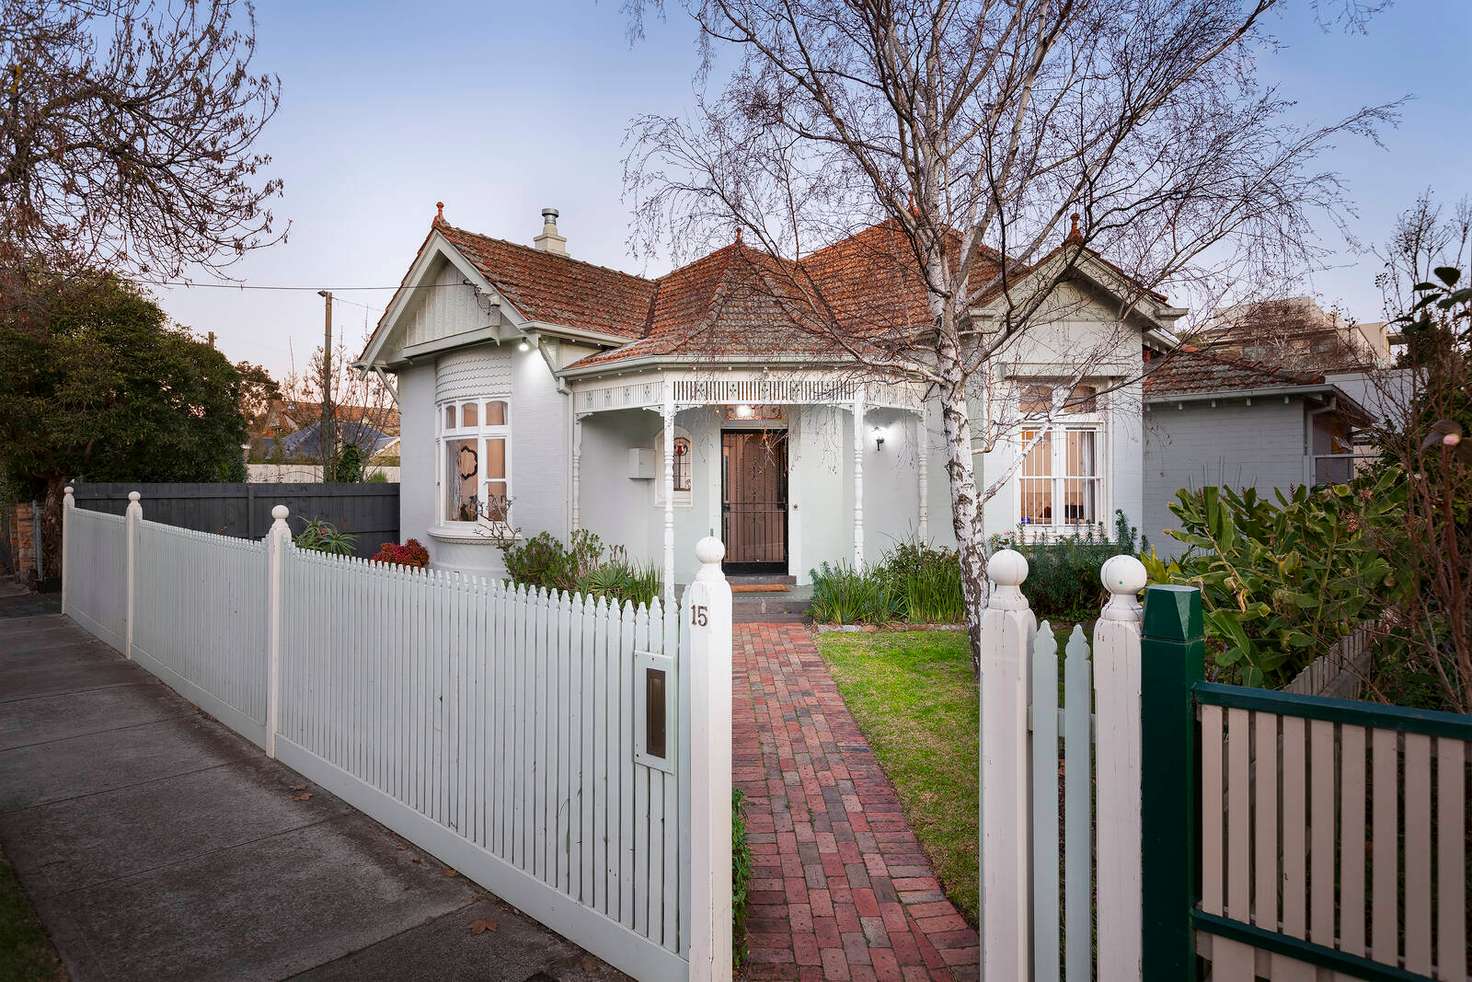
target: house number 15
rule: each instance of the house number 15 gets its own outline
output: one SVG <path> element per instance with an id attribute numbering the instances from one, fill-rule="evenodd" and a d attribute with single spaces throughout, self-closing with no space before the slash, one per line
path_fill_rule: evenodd
<path id="1" fill-rule="evenodd" d="M 705 605 L 693 605 L 691 609 L 691 621 L 694 626 L 703 627 L 707 626 L 708 622 L 708 607 Z"/>

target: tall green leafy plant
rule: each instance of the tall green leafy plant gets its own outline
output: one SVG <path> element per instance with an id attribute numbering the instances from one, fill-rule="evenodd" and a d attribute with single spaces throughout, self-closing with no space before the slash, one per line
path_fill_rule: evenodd
<path id="1" fill-rule="evenodd" d="M 1401 506 L 1403 487 L 1396 472 L 1389 469 L 1371 480 L 1316 489 L 1298 488 L 1289 497 L 1275 491 L 1275 502 L 1264 499 L 1255 491 L 1213 487 L 1179 492 L 1171 507 L 1182 527 L 1166 533 L 1191 547 L 1179 560 L 1164 562 L 1152 551 L 1143 556 L 1152 581 L 1197 585 L 1202 591 L 1205 634 L 1213 648 L 1218 676 L 1254 686 L 1284 685 L 1303 667 L 1365 621 L 1379 616 L 1398 589 L 1398 580 L 1372 529 L 1389 521 Z"/>

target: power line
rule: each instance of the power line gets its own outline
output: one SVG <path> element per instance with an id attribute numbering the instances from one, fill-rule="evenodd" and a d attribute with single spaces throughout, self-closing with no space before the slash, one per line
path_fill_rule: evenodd
<path id="1" fill-rule="evenodd" d="M 412 285 L 327 287 L 294 285 L 274 285 L 239 283 L 201 283 L 186 281 L 139 281 L 146 285 L 167 287 L 228 289 L 232 290 L 301 291 L 319 292 L 326 289 L 331 292 L 348 291 L 407 290 L 462 286 L 468 284 L 462 283 L 435 283 Z"/>

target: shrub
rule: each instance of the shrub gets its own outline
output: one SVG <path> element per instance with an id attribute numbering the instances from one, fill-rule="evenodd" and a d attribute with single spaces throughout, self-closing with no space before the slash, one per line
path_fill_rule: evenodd
<path id="1" fill-rule="evenodd" d="M 1207 487 L 1195 492 L 1181 491 L 1170 506 L 1183 528 L 1166 533 L 1191 547 L 1179 560 L 1164 563 L 1152 552 L 1144 557 L 1152 582 L 1185 583 L 1201 588 L 1205 636 L 1214 653 L 1216 678 L 1254 686 L 1280 686 L 1364 621 L 1377 618 L 1400 591 L 1390 564 L 1381 552 L 1374 529 L 1399 512 L 1396 471 L 1388 470 L 1371 479 L 1316 489 L 1297 487 L 1289 498 L 1275 491 L 1276 503 L 1261 499 L 1253 488 L 1240 493 L 1230 488 Z"/>
<path id="2" fill-rule="evenodd" d="M 632 561 L 622 547 L 606 548 L 598 535 L 585 530 L 573 532 L 567 545 L 548 532 L 542 532 L 522 542 L 505 547 L 504 556 L 509 576 L 516 583 L 545 589 L 607 597 L 620 603 L 649 604 L 661 594 L 663 585 L 660 571 L 652 565 L 643 565 Z"/>
<path id="3" fill-rule="evenodd" d="M 426 568 L 429 563 L 429 555 L 427 550 L 417 539 L 411 538 L 401 545 L 393 543 L 383 543 L 378 551 L 372 558 L 374 562 L 418 568 Z"/>
<path id="4" fill-rule="evenodd" d="M 1099 575 L 1103 562 L 1116 554 L 1134 555 L 1137 551 L 1137 530 L 1130 526 L 1122 511 L 1116 511 L 1113 537 L 1089 529 L 1069 535 L 1029 542 L 1020 541 L 1020 536 L 997 537 L 992 541 L 993 549 L 1012 547 L 1028 559 L 1028 574 L 1023 588 L 1031 607 L 1040 619 L 1082 621 L 1095 616 L 1106 597 Z"/>
<path id="5" fill-rule="evenodd" d="M 733 963 L 738 969 L 744 961 L 747 953 L 746 942 L 746 924 L 749 901 L 749 884 L 752 874 L 752 855 L 748 844 L 744 815 L 745 794 L 739 789 L 733 789 L 731 807 L 732 835 L 732 865 Z"/>
<path id="6" fill-rule="evenodd" d="M 880 562 L 861 572 L 842 562 L 836 566 L 824 563 L 811 572 L 814 589 L 809 611 L 815 620 L 831 623 L 860 623 L 879 624 L 901 621 L 916 623 L 958 623 L 964 619 L 959 560 L 954 551 L 918 543 L 904 543 L 887 553 Z"/>
<path id="7" fill-rule="evenodd" d="M 319 519 L 309 519 L 302 530 L 293 540 L 297 548 L 344 556 L 354 554 L 356 547 L 356 536 L 339 530 L 332 523 Z"/>
<path id="8" fill-rule="evenodd" d="M 828 623 L 861 623 L 880 624 L 902 619 L 902 602 L 887 576 L 881 575 L 878 566 L 861 572 L 844 563 L 834 566 L 824 562 L 811 573 L 813 592 L 808 612 L 816 620 Z"/>

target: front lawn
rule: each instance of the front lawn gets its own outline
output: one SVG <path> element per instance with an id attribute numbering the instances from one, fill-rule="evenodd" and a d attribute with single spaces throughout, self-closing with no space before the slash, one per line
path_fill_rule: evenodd
<path id="1" fill-rule="evenodd" d="M 817 643 L 846 703 L 900 796 L 906 817 L 934 866 L 947 895 L 973 924 L 978 916 L 978 811 L 979 725 L 978 694 L 965 633 L 948 631 L 917 632 L 823 633 Z"/>

